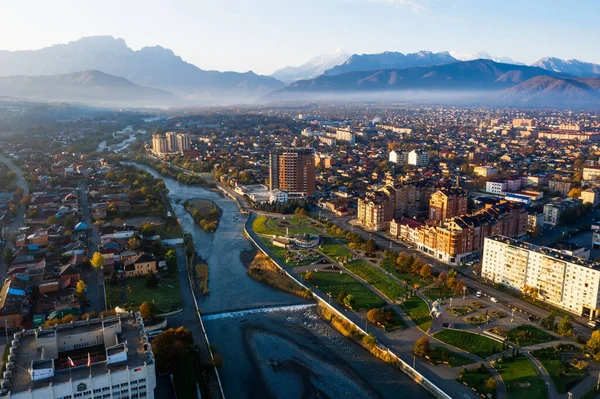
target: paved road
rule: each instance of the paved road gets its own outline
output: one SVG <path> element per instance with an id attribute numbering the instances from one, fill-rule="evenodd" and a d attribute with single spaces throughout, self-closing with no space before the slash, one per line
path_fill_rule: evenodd
<path id="1" fill-rule="evenodd" d="M 97 272 L 92 268 L 85 273 L 85 278 L 88 289 L 86 296 L 90 301 L 90 309 L 99 312 L 106 310 L 105 290 L 104 279 L 102 272 Z M 97 227 L 93 225 L 93 221 L 91 215 L 91 209 L 87 197 L 86 184 L 82 183 L 79 187 L 79 195 L 81 200 L 81 204 L 83 216 L 83 222 L 87 224 L 91 229 L 87 244 L 87 257 L 91 260 L 94 254 L 98 251 L 98 247 L 100 243 L 100 235 Z"/>
<path id="2" fill-rule="evenodd" d="M 0 161 L 7 165 L 11 171 L 15 172 L 17 176 L 16 182 L 17 186 L 24 190 L 24 194 L 29 194 L 29 186 L 24 177 L 23 173 L 10 159 L 5 156 L 0 154 Z M 9 225 L 6 231 L 16 232 L 23 226 L 26 208 L 24 205 L 19 204 L 17 214 Z M 0 277 L 3 280 L 7 271 L 6 266 L 0 256 Z M 6 243 L 5 248 L 12 249 L 14 248 L 14 244 L 10 241 Z"/>

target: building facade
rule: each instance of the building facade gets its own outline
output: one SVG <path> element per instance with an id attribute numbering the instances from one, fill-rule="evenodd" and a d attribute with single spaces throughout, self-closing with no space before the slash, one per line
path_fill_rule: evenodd
<path id="1" fill-rule="evenodd" d="M 313 195 L 315 191 L 315 181 L 314 150 L 309 148 L 284 148 L 271 151 L 270 155 L 269 174 L 269 190 L 272 191 L 276 189 L 286 191 L 290 197 L 307 196 Z"/>
<path id="2" fill-rule="evenodd" d="M 155 155 L 160 156 L 161 156 L 169 152 L 169 150 L 167 140 L 165 136 L 158 134 L 153 134 L 152 139 L 152 150 Z"/>
<path id="3" fill-rule="evenodd" d="M 580 316 L 585 315 L 595 319 L 600 313 L 600 298 L 599 294 L 600 280 L 600 264 L 594 262 L 564 254 L 549 248 L 542 247 L 501 236 L 486 237 L 482 261 L 482 276 L 489 280 L 519 291 L 524 292 L 527 286 L 529 292 L 533 289 L 535 298 Z"/>
<path id="4" fill-rule="evenodd" d="M 467 212 L 468 195 L 467 191 L 459 188 L 444 188 L 433 193 L 430 198 L 429 207 L 429 220 L 440 222 L 452 217 L 466 214 Z"/>

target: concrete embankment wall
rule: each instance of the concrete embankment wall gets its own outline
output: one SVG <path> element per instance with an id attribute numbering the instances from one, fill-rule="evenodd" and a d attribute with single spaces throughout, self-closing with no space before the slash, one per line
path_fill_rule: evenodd
<path id="1" fill-rule="evenodd" d="M 220 390 L 221 398 L 225 399 L 223 388 L 218 370 L 214 361 L 214 356 L 211 348 L 209 339 L 206 333 L 206 330 L 201 317 L 200 310 L 198 306 L 198 302 L 195 295 L 194 290 L 194 286 L 191 278 L 190 271 L 189 259 L 186 255 L 186 259 L 187 273 L 191 292 L 194 303 L 195 311 L 202 329 L 210 357 L 212 362 L 214 366 L 214 371 L 216 375 L 218 384 Z"/>
<path id="2" fill-rule="evenodd" d="M 387 352 L 397 363 L 398 368 L 436 397 L 440 399 L 450 399 L 452 398 L 418 372 L 407 363 L 401 359 L 388 348 L 377 343 L 378 348 L 383 352 Z M 271 257 L 264 248 L 264 244 L 259 239 L 255 239 L 255 234 L 250 227 L 254 218 L 252 212 L 248 218 L 244 226 L 244 230 L 246 235 L 256 248 L 257 248 L 265 255 L 270 258 L 279 269 L 302 287 L 306 289 L 311 289 L 305 285 L 292 273 L 288 269 L 285 265 L 281 265 L 279 260 Z M 333 306 L 329 304 L 327 299 L 325 299 L 313 292 L 313 296 L 319 303 L 319 305 L 325 307 L 338 317 L 343 320 L 352 325 L 363 334 L 367 335 L 367 332 L 339 311 Z"/>

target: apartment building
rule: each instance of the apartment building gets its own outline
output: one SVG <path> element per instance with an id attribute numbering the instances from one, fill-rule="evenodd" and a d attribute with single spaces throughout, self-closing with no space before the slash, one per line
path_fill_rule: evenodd
<path id="1" fill-rule="evenodd" d="M 437 222 L 441 222 L 449 218 L 467 213 L 468 194 L 466 190 L 458 188 L 444 188 L 437 191 L 431 195 L 429 205 L 429 220 Z"/>
<path id="2" fill-rule="evenodd" d="M 191 150 L 191 142 L 190 137 L 188 134 L 182 133 L 178 133 L 176 136 L 176 147 L 175 151 L 182 152 Z"/>
<path id="3" fill-rule="evenodd" d="M 413 165 L 418 167 L 422 167 L 428 165 L 429 163 L 429 155 L 428 151 L 421 151 L 413 150 L 408 153 L 407 162 L 408 164 Z"/>
<path id="4" fill-rule="evenodd" d="M 562 212 L 567 209 L 580 205 L 582 201 L 578 199 L 565 199 L 555 198 L 550 202 L 544 205 L 543 211 L 544 217 L 543 222 L 544 226 L 555 227 L 560 223 L 560 219 Z"/>
<path id="5" fill-rule="evenodd" d="M 527 233 L 527 221 L 528 215 L 524 204 L 516 203 L 502 203 L 497 205 L 488 207 L 472 215 L 463 215 L 445 220 L 441 225 L 433 226 L 424 226 L 419 229 L 418 239 L 415 243 L 418 249 L 446 263 L 453 264 L 460 264 L 478 257 L 483 248 L 483 239 L 488 236 L 499 234 L 511 237 L 521 237 Z"/>
<path id="6" fill-rule="evenodd" d="M 168 151 L 171 152 L 176 152 L 177 150 L 177 134 L 178 133 L 170 131 L 172 132 L 167 132 L 165 135 L 167 142 Z"/>
<path id="7" fill-rule="evenodd" d="M 592 204 L 593 207 L 600 205 L 600 188 L 589 188 L 585 190 L 582 191 L 581 194 L 580 198 L 583 202 L 585 204 L 590 203 L 588 204 Z"/>
<path id="8" fill-rule="evenodd" d="M 359 198 L 358 202 L 357 217 L 359 223 L 369 230 L 383 230 L 389 223 L 392 220 L 394 212 L 394 206 L 392 200 L 389 195 L 382 191 L 368 191 L 363 198 Z"/>
<path id="9" fill-rule="evenodd" d="M 351 128 L 340 128 L 336 130 L 336 135 L 335 137 L 338 142 L 343 142 L 351 144 L 349 145 L 354 145 L 355 143 L 356 136 L 354 132 L 352 132 Z"/>
<path id="10" fill-rule="evenodd" d="M 600 176 L 600 166 L 588 166 L 583 168 L 583 177 L 582 175 L 583 180 L 599 180 Z"/>
<path id="11" fill-rule="evenodd" d="M 485 238 L 482 262 L 482 277 L 521 292 L 530 287 L 536 290 L 535 298 L 577 315 L 587 316 L 591 319 L 600 316 L 600 264 L 584 259 L 564 254 L 550 248 L 542 247 L 498 235 Z"/>
<path id="12" fill-rule="evenodd" d="M 153 134 L 152 139 L 152 151 L 155 155 L 160 156 L 164 155 L 169 152 L 169 149 L 166 137 L 163 135 L 157 134 Z"/>
<path id="13" fill-rule="evenodd" d="M 309 196 L 314 194 L 315 190 L 315 179 L 314 150 L 309 148 L 280 148 L 282 149 L 272 150 L 269 157 L 270 162 L 269 167 L 269 191 L 277 189 L 287 192 L 290 197 Z"/>
<path id="14" fill-rule="evenodd" d="M 473 172 L 478 175 L 484 177 L 493 176 L 498 174 L 498 169 L 494 167 L 488 166 L 475 166 Z"/>

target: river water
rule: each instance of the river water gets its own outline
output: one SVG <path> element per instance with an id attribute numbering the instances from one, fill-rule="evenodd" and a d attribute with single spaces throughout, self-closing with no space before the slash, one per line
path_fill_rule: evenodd
<path id="1" fill-rule="evenodd" d="M 203 317 L 208 338 L 225 361 L 220 372 L 226 398 L 395 398 L 402 395 L 411 398 L 431 397 L 428 393 L 401 372 L 390 367 L 345 338 L 316 315 L 314 302 L 285 293 L 251 279 L 240 259 L 240 253 L 253 247 L 244 236 L 243 229 L 246 217 L 240 213 L 235 202 L 219 193 L 202 188 L 184 185 L 173 179 L 161 176 L 149 167 L 135 164 L 165 182 L 173 208 L 185 231 L 192 233 L 197 252 L 209 263 L 209 295 L 201 300 L 199 305 L 207 316 Z M 181 204 L 191 198 L 211 199 L 224 211 L 216 233 L 207 233 L 197 226 Z M 268 308 L 263 311 L 255 310 L 262 307 Z"/>

